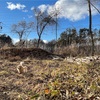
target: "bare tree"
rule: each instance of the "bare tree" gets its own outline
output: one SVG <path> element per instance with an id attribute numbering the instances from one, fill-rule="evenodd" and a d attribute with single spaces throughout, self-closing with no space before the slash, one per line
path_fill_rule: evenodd
<path id="1" fill-rule="evenodd" d="M 92 13 L 91 8 L 91 4 L 90 0 L 86 0 L 88 1 L 89 13 L 89 34 L 91 35 L 92 47 L 92 57 L 94 54 L 94 42 L 92 30 Z"/>
<path id="2" fill-rule="evenodd" d="M 89 32 L 91 37 L 92 49 L 92 56 L 93 56 L 95 51 L 94 46 L 94 42 L 92 30 L 92 12 L 91 7 L 95 8 L 95 10 L 97 10 L 99 14 L 100 12 L 100 10 L 92 3 L 95 2 L 93 3 L 98 3 L 99 5 L 100 1 L 100 0 L 85 0 L 88 2 L 89 14 Z"/>
<path id="3" fill-rule="evenodd" d="M 16 24 L 13 24 L 11 28 L 11 30 L 12 32 L 17 34 L 19 37 L 19 42 L 21 43 L 22 40 L 24 36 L 28 36 L 29 34 L 33 29 L 33 27 L 34 23 L 32 22 L 27 23 L 26 21 L 22 21 Z"/>
<path id="4" fill-rule="evenodd" d="M 38 9 L 34 9 L 36 20 L 36 29 L 38 37 L 38 41 L 37 48 L 38 48 L 40 43 L 41 37 L 43 33 L 43 32 L 48 25 L 52 25 L 56 23 L 56 22 L 52 16 L 47 14 L 46 12 L 42 12 Z"/>
<path id="5" fill-rule="evenodd" d="M 58 29 L 58 17 L 60 13 L 60 10 L 56 8 L 53 9 L 55 9 L 52 13 L 52 14 L 55 18 L 56 22 L 56 43 L 58 39 L 58 31 L 57 33 Z"/>

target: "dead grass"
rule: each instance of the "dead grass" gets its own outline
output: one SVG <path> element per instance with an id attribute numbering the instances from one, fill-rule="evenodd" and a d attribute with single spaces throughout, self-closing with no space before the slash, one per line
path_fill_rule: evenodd
<path id="1" fill-rule="evenodd" d="M 26 66 L 28 67 L 28 72 L 24 74 L 18 74 L 16 68 L 16 66 L 21 62 L 19 61 L 14 62 L 7 60 L 0 60 L 1 65 L 0 66 L 0 100 L 94 100 L 100 100 L 100 65 L 97 66 L 92 64 L 80 64 L 82 65 L 72 64 L 65 61 L 61 61 L 45 60 L 32 59 L 26 58 L 28 59 L 24 59 L 25 65 Z"/>
<path id="2" fill-rule="evenodd" d="M 5 49 L 0 49 L 0 58 L 3 59 L 8 59 L 13 62 L 14 61 L 20 60 L 19 61 L 22 59 L 26 59 L 27 57 L 31 58 L 42 59 L 50 59 L 52 54 L 42 49 L 38 48 L 7 48 Z"/>

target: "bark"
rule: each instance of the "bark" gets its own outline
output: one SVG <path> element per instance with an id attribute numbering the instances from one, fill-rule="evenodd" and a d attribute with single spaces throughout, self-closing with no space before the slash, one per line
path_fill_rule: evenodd
<path id="1" fill-rule="evenodd" d="M 92 31 L 92 16 L 91 7 L 90 0 L 88 0 L 89 13 L 89 32 L 91 36 L 91 41 L 92 45 L 91 49 L 92 51 L 91 52 L 92 54 L 90 55 L 94 56 L 94 41 Z"/>
<path id="2" fill-rule="evenodd" d="M 40 43 L 41 37 L 39 35 L 37 46 L 38 49 L 40 45 Z"/>

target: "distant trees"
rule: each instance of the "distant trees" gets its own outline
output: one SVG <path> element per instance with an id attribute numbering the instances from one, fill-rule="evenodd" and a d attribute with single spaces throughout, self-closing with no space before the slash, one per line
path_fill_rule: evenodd
<path id="1" fill-rule="evenodd" d="M 62 32 L 59 39 L 58 40 L 58 45 L 61 46 L 70 46 L 71 44 L 82 45 L 82 46 L 86 45 L 87 41 L 91 39 L 87 38 L 90 36 L 89 31 L 89 29 L 85 28 L 81 28 L 78 33 L 77 31 L 74 27 L 74 29 L 67 28 L 69 29 L 66 29 L 66 31 Z"/>
<path id="2" fill-rule="evenodd" d="M 92 29 L 92 14 L 91 7 L 93 7 L 97 10 L 98 10 L 92 3 L 96 1 L 97 1 L 99 2 L 99 0 L 95 0 L 95 1 L 91 0 L 85 0 L 89 10 L 88 9 L 89 17 L 89 27 L 87 28 L 80 28 L 79 31 L 77 29 L 73 28 L 67 28 L 63 33 L 62 31 L 59 38 L 57 35 L 57 28 L 58 22 L 59 10 L 55 9 L 52 9 L 54 10 L 50 13 L 49 11 L 49 15 L 45 10 L 45 12 L 41 11 L 42 10 L 37 8 L 35 9 L 34 10 L 35 19 L 34 23 L 32 22 L 21 21 L 17 23 L 12 25 L 11 30 L 14 33 L 18 35 L 19 40 L 20 41 L 16 43 L 16 46 L 33 47 L 39 47 L 47 50 L 53 52 L 54 49 L 55 51 L 59 48 L 67 47 L 68 48 L 72 47 L 74 44 L 77 48 L 78 47 L 79 54 L 80 52 L 83 48 L 85 52 L 87 49 L 90 53 L 91 50 L 91 55 L 94 55 L 96 48 L 95 44 L 98 45 L 100 45 L 100 29 Z M 54 32 L 55 30 L 56 32 L 56 40 L 53 40 L 47 42 L 49 43 L 45 43 L 41 38 L 43 33 L 48 26 L 53 26 L 51 25 L 56 25 Z M 36 32 L 38 36 L 38 39 L 35 39 L 36 37 L 35 38 L 31 40 L 27 40 L 27 38 L 30 33 L 34 28 L 35 25 Z M 5 44 L 6 42 L 10 43 L 12 41 L 5 35 L 0 35 L 0 41 L 4 41 L 3 42 L 1 42 Z M 2 27 L 0 24 L 0 28 L 2 29 Z M 36 24 L 35 22 L 36 20 Z M 99 46 L 98 47 L 99 49 Z"/>
<path id="3" fill-rule="evenodd" d="M 49 15 L 45 12 L 42 12 L 38 9 L 34 9 L 36 21 L 36 29 L 38 37 L 38 42 L 37 47 L 39 47 L 40 42 L 42 34 L 43 34 L 43 32 L 48 25 L 52 25 L 56 23 L 56 22 L 53 18 L 53 16 Z"/>
<path id="4" fill-rule="evenodd" d="M 62 32 L 59 39 L 58 40 L 57 44 L 59 45 L 57 46 L 68 46 L 72 44 L 77 42 L 77 33 L 76 29 L 72 29 L 68 28 L 68 29 L 65 30 L 67 31 Z"/>
<path id="5" fill-rule="evenodd" d="M 38 39 L 34 39 L 36 38 L 28 40 L 22 40 L 22 42 L 26 41 L 25 42 L 23 45 L 23 47 L 32 48 L 36 48 L 38 43 Z M 46 44 L 42 41 L 44 40 L 40 40 L 40 48 L 45 49 L 46 48 Z M 14 46 L 18 47 L 20 45 L 20 41 L 14 44 L 16 45 Z M 27 45 L 26 46 L 26 44 L 27 44 Z"/>
<path id="6" fill-rule="evenodd" d="M 67 47 L 68 48 L 72 46 L 74 46 L 78 48 L 79 53 L 85 52 L 83 53 L 85 54 L 92 55 L 90 53 L 92 45 L 91 40 L 91 36 L 89 32 L 89 29 L 87 28 L 83 28 L 79 29 L 78 33 L 76 29 L 71 29 L 69 28 L 67 29 L 63 32 L 61 33 L 59 38 L 57 42 L 58 48 L 60 47 L 62 50 L 63 47 Z M 94 38 L 95 50 L 96 52 L 95 53 L 100 50 L 99 45 L 100 47 L 100 30 L 98 29 L 94 29 L 92 32 L 92 34 Z"/>
<path id="7" fill-rule="evenodd" d="M 5 45 L 9 46 L 13 46 L 13 45 L 11 37 L 6 35 L 7 34 L 3 34 L 1 35 L 0 36 L 0 48 L 5 46 Z"/>
<path id="8" fill-rule="evenodd" d="M 38 43 L 38 39 L 32 39 L 28 41 L 29 47 L 37 47 Z M 43 48 L 45 43 L 42 41 L 44 40 L 40 40 L 40 44 L 39 42 L 40 48 L 44 49 Z"/>
<path id="9" fill-rule="evenodd" d="M 12 32 L 17 34 L 19 38 L 19 40 L 21 44 L 20 46 L 24 43 L 21 43 L 23 38 L 24 37 L 25 39 L 24 35 L 25 36 L 27 37 L 31 31 L 32 31 L 34 26 L 33 27 L 34 23 L 32 22 L 27 23 L 26 21 L 20 21 L 19 23 L 15 24 L 12 25 L 11 30 Z"/>
<path id="10" fill-rule="evenodd" d="M 78 41 L 79 45 L 86 45 L 89 34 L 89 29 L 85 28 L 81 28 L 79 31 L 79 36 Z"/>
<path id="11" fill-rule="evenodd" d="M 53 40 L 49 41 L 46 45 L 46 50 L 48 50 L 50 52 L 54 52 L 56 44 L 56 40 Z"/>
<path id="12" fill-rule="evenodd" d="M 68 46 L 69 43 L 68 38 L 69 38 L 68 35 L 67 31 L 65 31 L 61 33 L 60 37 L 57 42 L 58 46 Z"/>

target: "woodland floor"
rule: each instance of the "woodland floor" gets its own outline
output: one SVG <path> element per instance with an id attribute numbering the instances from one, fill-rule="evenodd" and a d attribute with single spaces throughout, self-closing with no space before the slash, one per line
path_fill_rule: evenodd
<path id="1" fill-rule="evenodd" d="M 59 61 L 48 59 L 39 59 L 33 58 L 29 58 L 21 59 L 21 57 L 17 56 L 14 59 L 14 56 L 12 57 L 11 58 L 9 54 L 9 59 L 8 59 L 1 57 L 0 64 L 0 100 L 100 100 L 100 63 L 90 62 L 92 63 L 86 64 L 84 63 L 78 64 L 65 61 Z M 16 69 L 17 65 L 22 61 L 26 62 L 25 63 L 24 66 L 27 66 L 28 70 L 28 72 L 27 73 L 19 74 Z M 42 53 L 38 54 L 41 55 L 41 54 Z"/>

